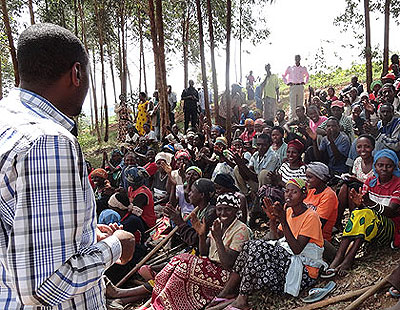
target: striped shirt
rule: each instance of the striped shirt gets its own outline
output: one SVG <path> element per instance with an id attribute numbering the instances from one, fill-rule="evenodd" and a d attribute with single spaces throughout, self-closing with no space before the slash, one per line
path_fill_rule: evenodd
<path id="1" fill-rule="evenodd" d="M 278 171 L 282 178 L 282 180 L 285 184 L 292 178 L 300 178 L 304 180 L 306 180 L 305 172 L 306 170 L 306 166 L 304 165 L 301 166 L 297 169 L 291 169 L 289 163 L 286 162 L 282 164 Z"/>
<path id="2" fill-rule="evenodd" d="M 8 97 L 0 101 L 0 267 L 0 309 L 105 309 L 104 286 L 102 279 L 105 270 L 119 258 L 122 250 L 119 241 L 114 235 L 96 243 L 96 219 L 94 194 L 89 184 L 83 155 L 77 140 L 70 132 L 74 126 L 74 122 L 59 111 L 47 100 L 31 92 L 20 89 L 13 89 Z"/>

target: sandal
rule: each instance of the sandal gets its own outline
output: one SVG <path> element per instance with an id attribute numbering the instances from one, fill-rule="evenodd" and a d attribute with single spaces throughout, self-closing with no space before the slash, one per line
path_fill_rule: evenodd
<path id="1" fill-rule="evenodd" d="M 320 276 L 323 279 L 329 279 L 334 277 L 335 275 L 336 277 L 337 270 L 333 268 L 329 268 L 325 270 L 324 270 Z"/>
<path id="2" fill-rule="evenodd" d="M 309 291 L 309 295 L 307 297 L 300 299 L 304 302 L 307 303 L 311 303 L 316 302 L 321 300 L 325 297 L 331 292 L 333 291 L 336 286 L 336 283 L 332 281 L 329 281 L 327 285 L 323 288 L 314 288 Z"/>
<path id="3" fill-rule="evenodd" d="M 231 304 L 236 298 L 237 297 L 229 298 L 219 297 L 215 296 L 207 306 L 207 308 L 211 308 L 223 303 L 228 303 L 227 306 L 230 302 Z"/>
<path id="4" fill-rule="evenodd" d="M 238 308 L 234 306 L 230 305 L 229 305 L 224 309 L 227 310 L 252 310 L 252 308 L 243 308 L 245 309 L 241 308 Z"/>
<path id="5" fill-rule="evenodd" d="M 400 291 L 393 287 L 390 287 L 388 291 L 388 293 L 391 297 L 396 298 L 400 298 Z"/>

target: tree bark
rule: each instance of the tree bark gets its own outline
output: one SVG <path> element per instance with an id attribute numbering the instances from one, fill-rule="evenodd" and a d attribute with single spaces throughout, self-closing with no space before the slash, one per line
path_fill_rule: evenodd
<path id="1" fill-rule="evenodd" d="M 98 125 L 98 113 L 97 102 L 96 89 L 92 72 L 92 70 L 91 66 L 89 66 L 89 70 L 91 85 L 93 96 L 94 113 L 95 117 L 94 127 L 96 132 L 97 137 L 99 144 L 101 141 L 101 137 Z M 82 31 L 83 40 L 85 48 L 87 53 L 89 53 L 88 48 L 86 34 L 86 27 L 81 1 L 83 0 L 79 0 L 78 3 L 78 7 L 80 16 Z M 91 116 L 92 114 L 92 105 L 91 107 Z"/>
<path id="2" fill-rule="evenodd" d="M 167 89 L 166 72 L 165 58 L 164 37 L 163 23 L 162 6 L 162 0 L 156 0 L 156 18 L 155 22 L 158 35 L 159 56 L 160 74 L 160 84 L 158 89 L 159 93 L 160 107 L 160 121 L 161 119 L 160 128 L 160 133 L 162 137 L 167 131 L 166 127 L 170 125 L 169 116 L 169 110 Z"/>
<path id="3" fill-rule="evenodd" d="M 372 64 L 371 43 L 371 34 L 370 27 L 369 6 L 369 0 L 364 0 L 365 25 L 366 39 L 365 57 L 366 59 L 366 76 L 367 92 L 371 92 L 370 86 L 372 82 Z"/>
<path id="4" fill-rule="evenodd" d="M 30 19 L 31 25 L 35 24 L 34 13 L 33 9 L 33 5 L 32 0 L 28 0 L 28 4 L 30 16 Z"/>
<path id="5" fill-rule="evenodd" d="M 240 5 L 239 12 L 240 16 L 239 17 L 239 70 L 240 76 L 239 81 L 240 79 L 240 84 L 242 84 L 242 75 L 243 77 L 242 70 L 242 0 L 240 0 Z"/>
<path id="6" fill-rule="evenodd" d="M 75 0 L 73 1 L 74 11 L 74 26 L 75 34 L 78 38 L 78 25 L 77 8 L 77 0 Z"/>
<path id="7" fill-rule="evenodd" d="M 231 26 L 232 4 L 232 0 L 227 0 L 227 9 L 226 32 L 226 83 L 225 88 L 226 88 L 225 92 L 226 100 L 227 111 L 226 128 L 226 135 L 229 146 L 231 141 L 231 117 L 232 111 L 231 104 L 230 81 L 230 50 L 231 30 Z"/>
<path id="8" fill-rule="evenodd" d="M 382 75 L 386 75 L 388 73 L 389 63 L 389 31 L 390 11 L 390 6 L 391 0 L 385 0 L 384 15 L 385 15 L 384 22 L 384 42 L 383 63 L 383 70 Z"/>
<path id="9" fill-rule="evenodd" d="M 188 53 L 188 47 L 189 43 L 188 41 L 189 33 L 190 15 L 189 8 L 187 4 L 187 1 L 185 0 L 183 4 L 184 6 L 182 20 L 182 39 L 183 55 L 184 77 L 184 88 L 185 90 L 188 86 L 188 66 L 189 62 Z"/>
<path id="10" fill-rule="evenodd" d="M 121 0 L 120 4 L 121 34 L 122 40 L 121 44 L 122 54 L 122 61 L 121 70 L 122 68 L 121 77 L 121 94 L 125 97 L 123 98 L 127 98 L 127 57 L 126 53 L 125 32 L 125 1 Z"/>
<path id="11" fill-rule="evenodd" d="M 104 45 L 103 24 L 102 19 L 105 13 L 104 11 L 104 7 L 101 7 L 99 11 L 98 2 L 95 0 L 94 3 L 95 12 L 96 18 L 99 37 L 98 39 L 99 43 L 100 60 L 101 62 L 102 86 L 104 105 L 104 118 L 105 124 L 104 137 L 104 141 L 107 142 L 108 140 L 108 130 L 109 126 L 108 113 L 108 109 L 107 98 L 105 78 L 104 52 Z"/>
<path id="12" fill-rule="evenodd" d="M 0 101 L 3 97 L 3 80 L 2 75 L 3 77 L 2 72 L 2 56 L 0 52 Z"/>
<path id="13" fill-rule="evenodd" d="M 213 20 L 212 9 L 211 0 L 207 0 L 207 11 L 208 15 L 209 33 L 210 42 L 211 64 L 212 73 L 213 93 L 214 108 L 215 118 L 215 122 L 219 125 L 220 125 L 219 114 L 218 91 L 217 74 L 216 70 L 215 57 L 215 41 L 214 37 Z"/>
<path id="14" fill-rule="evenodd" d="M 6 0 L 1 0 L 2 10 L 3 19 L 6 31 L 9 44 L 9 48 L 12 60 L 13 65 L 15 82 L 15 86 L 19 86 L 19 73 L 17 59 L 16 52 L 12 35 L 12 32 L 6 2 Z"/>
<path id="15" fill-rule="evenodd" d="M 114 66 L 112 57 L 111 46 L 110 42 L 108 42 L 107 47 L 107 51 L 109 59 L 110 69 L 112 81 L 114 97 L 115 101 L 116 104 L 118 102 L 116 92 L 115 76 L 114 73 Z"/>
<path id="16" fill-rule="evenodd" d="M 206 70 L 205 56 L 204 47 L 204 41 L 203 26 L 202 13 L 200 0 L 196 0 L 197 15 L 199 31 L 199 40 L 200 52 L 201 64 L 202 80 L 204 97 L 205 109 L 206 116 L 208 125 L 211 127 L 211 120 L 209 102 L 207 79 Z"/>

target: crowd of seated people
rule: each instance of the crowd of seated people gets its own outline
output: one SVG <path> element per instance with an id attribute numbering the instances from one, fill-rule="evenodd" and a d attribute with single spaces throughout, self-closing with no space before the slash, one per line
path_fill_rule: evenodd
<path id="1" fill-rule="evenodd" d="M 398 157 L 400 152 L 399 83 L 393 74 L 389 74 L 371 84 L 371 93 L 364 92 L 364 86 L 354 76 L 349 86 L 339 91 L 337 97 L 333 87 L 315 93 L 305 105 L 296 109 L 296 119 L 287 121 L 284 110 L 278 110 L 275 123 L 258 118 L 244 108 L 240 124 L 234 124 L 230 142 L 224 128 L 218 125 L 208 126 L 205 121 L 200 127 L 181 132 L 176 123 L 159 141 L 148 123 L 142 124 L 140 134 L 134 125 L 128 125 L 126 142 L 112 152 L 110 158 L 105 153 L 102 167 L 90 171 L 89 177 L 95 193 L 99 223 L 105 224 L 116 223 L 135 235 L 137 250 L 131 263 L 124 267 L 119 266 L 106 274 L 114 283 L 123 277 L 149 250 L 146 241 L 164 235 L 173 227 L 178 227 L 176 236 L 187 247 L 185 252 L 158 266 L 144 265 L 139 272 L 147 282 L 143 286 L 119 290 L 110 283 L 107 290 L 108 297 L 126 303 L 150 296 L 152 309 L 224 309 L 249 309 L 248 296 L 258 290 L 267 290 L 277 294 L 299 295 L 301 291 L 314 285 L 320 277 L 327 278 L 343 276 L 351 270 L 362 245 L 392 247 L 400 247 L 400 174 Z M 254 239 L 253 231 L 260 228 L 258 215 L 268 226 L 265 239 Z M 400 288 L 394 275 L 392 292 Z M 148 236 L 153 227 L 157 227 L 157 236 Z M 335 233 L 337 242 L 333 242 Z"/>

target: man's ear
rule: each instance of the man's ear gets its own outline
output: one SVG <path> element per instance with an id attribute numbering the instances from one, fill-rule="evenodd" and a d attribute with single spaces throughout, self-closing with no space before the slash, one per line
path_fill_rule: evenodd
<path id="1" fill-rule="evenodd" d="M 75 62 L 77 63 L 74 63 L 71 69 L 71 80 L 74 86 L 79 87 L 81 82 L 82 71 L 82 67 L 80 63 L 79 62 Z"/>

